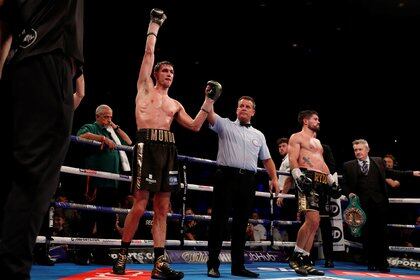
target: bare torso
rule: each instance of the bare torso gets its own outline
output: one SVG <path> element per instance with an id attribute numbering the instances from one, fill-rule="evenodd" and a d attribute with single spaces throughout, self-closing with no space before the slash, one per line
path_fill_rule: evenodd
<path id="1" fill-rule="evenodd" d="M 329 172 L 328 168 L 324 161 L 323 154 L 323 148 L 319 140 L 302 132 L 294 134 L 296 140 L 300 147 L 298 159 L 298 163 L 299 167 L 324 173 L 328 174 Z"/>
<path id="2" fill-rule="evenodd" d="M 165 94 L 159 93 L 155 88 L 151 88 L 148 94 L 143 93 L 139 92 L 136 98 L 136 104 L 135 113 L 137 129 L 147 128 L 151 128 L 169 130 L 172 122 L 176 114 L 180 109 L 181 107 L 178 101 L 169 97 L 165 92 Z"/>

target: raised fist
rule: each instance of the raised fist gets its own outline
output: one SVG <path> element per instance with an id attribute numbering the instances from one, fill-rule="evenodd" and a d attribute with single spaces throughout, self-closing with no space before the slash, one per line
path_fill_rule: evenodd
<path id="1" fill-rule="evenodd" d="M 309 195 L 312 189 L 313 184 L 311 179 L 303 174 L 301 175 L 295 179 L 295 184 L 299 191 L 305 194 L 305 195 Z"/>
<path id="2" fill-rule="evenodd" d="M 205 91 L 206 96 L 211 99 L 215 101 L 218 99 L 221 94 L 222 90 L 222 87 L 220 83 L 216 81 L 211 80 L 207 82 L 207 85 Z"/>
<path id="3" fill-rule="evenodd" d="M 160 27 L 166 19 L 167 17 L 164 13 L 164 11 L 159 9 L 154 8 L 154 9 L 151 10 L 150 15 L 150 20 L 155 23 L 157 23 Z"/>

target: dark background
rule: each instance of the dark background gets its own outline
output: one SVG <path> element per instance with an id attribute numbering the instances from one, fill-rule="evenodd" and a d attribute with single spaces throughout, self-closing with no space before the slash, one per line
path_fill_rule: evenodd
<path id="1" fill-rule="evenodd" d="M 308 1 L 301 0 L 273 1 L 268 0 L 226 1 L 207 0 L 193 1 L 85 1 L 85 63 L 86 96 L 75 113 L 73 134 L 85 123 L 94 122 L 94 110 L 99 105 L 105 103 L 114 108 L 114 121 L 135 138 L 134 102 L 137 76 L 144 50 L 150 8 L 162 8 L 168 17 L 159 33 L 156 51 L 156 61 L 169 60 L 175 64 L 175 80 L 168 94 L 183 104 L 193 118 L 202 104 L 205 84 L 210 79 L 219 80 L 223 86 L 223 94 L 214 107 L 220 116 L 234 119 L 237 99 L 244 94 L 256 98 L 257 112 L 252 124 L 264 133 L 276 164 L 280 163 L 275 143 L 277 137 L 288 136 L 300 129 L 296 119 L 299 111 L 305 109 L 318 110 L 321 122 L 320 140 L 331 145 L 340 169 L 343 162 L 354 158 L 351 142 L 359 137 L 367 139 L 371 147 L 370 155 L 382 156 L 386 153 L 394 153 L 401 168 L 420 169 L 418 131 L 420 118 L 418 102 L 420 63 L 420 2 L 415 0 L 330 0 Z M 217 136 L 204 125 L 199 133 L 190 132 L 174 123 L 172 127 L 176 134 L 179 154 L 216 160 Z"/>

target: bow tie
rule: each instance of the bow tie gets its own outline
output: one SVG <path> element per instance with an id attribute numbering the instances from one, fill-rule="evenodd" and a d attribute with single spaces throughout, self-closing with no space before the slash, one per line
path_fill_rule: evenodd
<path id="1" fill-rule="evenodd" d="M 244 126 L 248 128 L 251 126 L 251 123 L 240 123 L 240 126 Z"/>

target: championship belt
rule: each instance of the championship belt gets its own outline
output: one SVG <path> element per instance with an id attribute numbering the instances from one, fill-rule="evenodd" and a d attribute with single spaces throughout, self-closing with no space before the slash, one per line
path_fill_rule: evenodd
<path id="1" fill-rule="evenodd" d="M 359 237 L 361 234 L 361 230 L 362 226 L 366 223 L 367 218 L 365 213 L 362 209 L 360 205 L 359 197 L 356 195 L 349 197 L 349 204 L 345 210 L 343 214 L 345 223 L 349 226 L 351 233 L 354 237 Z"/>

